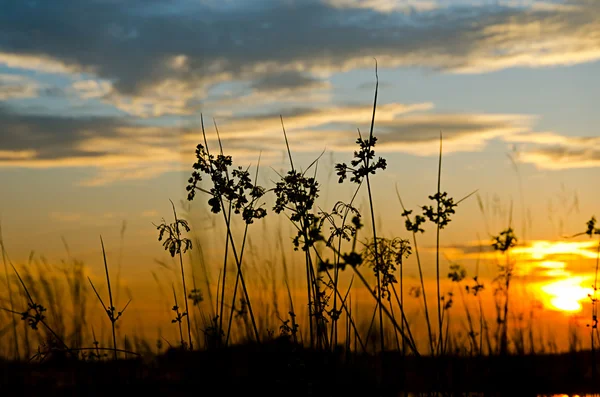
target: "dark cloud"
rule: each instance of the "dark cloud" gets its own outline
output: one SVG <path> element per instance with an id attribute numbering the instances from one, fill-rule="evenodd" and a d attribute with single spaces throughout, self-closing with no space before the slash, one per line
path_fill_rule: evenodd
<path id="1" fill-rule="evenodd" d="M 76 157 L 99 157 L 107 153 L 96 151 L 81 151 L 80 145 L 91 138 L 95 137 L 114 138 L 118 137 L 117 127 L 127 125 L 124 121 L 113 118 L 103 117 L 78 118 L 43 115 L 34 115 L 11 112 L 9 108 L 0 105 L 0 148 L 6 152 L 35 151 L 35 156 L 33 160 L 47 160 L 66 159 Z M 12 160 L 3 158 L 3 162 Z"/>
<path id="2" fill-rule="evenodd" d="M 122 94 L 135 95 L 166 81 L 176 80 L 182 83 L 178 88 L 192 90 L 199 85 L 216 81 L 261 79 L 264 87 L 310 83 L 310 72 L 345 70 L 357 67 L 372 67 L 372 57 L 377 56 L 383 66 L 416 65 L 438 69 L 491 70 L 518 65 L 536 66 L 580 62 L 600 57 L 599 45 L 587 39 L 598 33 L 599 3 L 594 1 L 579 0 L 570 3 L 578 7 L 571 11 L 537 11 L 506 7 L 446 8 L 407 15 L 400 12 L 383 13 L 372 10 L 349 8 L 336 8 L 314 0 L 262 1 L 255 6 L 221 9 L 189 1 L 168 2 L 146 1 L 66 0 L 19 2 L 6 0 L 0 3 L 0 51 L 14 54 L 47 56 L 114 81 L 116 90 Z M 269 81 L 265 76 L 271 73 L 278 75 Z"/>
<path id="3" fill-rule="evenodd" d="M 10 108 L 0 105 L 0 167 L 50 168 L 55 167 L 79 167 L 90 168 L 96 171 L 92 179 L 80 182 L 89 185 L 95 185 L 130 179 L 146 179 L 181 167 L 181 159 L 180 134 L 174 133 L 172 128 L 139 125 L 128 117 L 66 117 L 51 115 L 17 113 Z M 193 153 L 191 145 L 189 153 Z"/>

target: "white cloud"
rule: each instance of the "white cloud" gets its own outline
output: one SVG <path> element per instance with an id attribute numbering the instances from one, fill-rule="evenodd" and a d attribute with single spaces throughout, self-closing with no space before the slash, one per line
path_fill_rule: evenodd
<path id="1" fill-rule="evenodd" d="M 0 64 L 14 69 L 30 70 L 48 73 L 61 74 L 69 74 L 79 70 L 79 68 L 65 63 L 49 56 L 22 54 L 18 54 L 0 51 Z"/>
<path id="2" fill-rule="evenodd" d="M 74 82 L 72 86 L 79 96 L 84 99 L 100 98 L 104 97 L 112 91 L 112 85 L 109 81 L 87 80 L 79 80 Z"/>
<path id="3" fill-rule="evenodd" d="M 538 133 L 533 133 L 516 135 L 506 138 L 508 142 L 519 143 L 523 146 L 518 153 L 517 160 L 524 163 L 530 163 L 541 169 L 555 170 L 577 168 L 585 168 L 600 167 L 600 137 L 584 137 L 559 135 L 551 132 L 542 132 Z"/>
<path id="4" fill-rule="evenodd" d="M 324 0 L 325 3 L 335 8 L 368 9 L 384 13 L 398 12 L 423 11 L 430 11 L 442 7 L 438 0 Z"/>
<path id="5" fill-rule="evenodd" d="M 10 74 L 0 74 L 0 100 L 20 99 L 37 97 L 40 86 L 36 81 L 23 76 Z"/>

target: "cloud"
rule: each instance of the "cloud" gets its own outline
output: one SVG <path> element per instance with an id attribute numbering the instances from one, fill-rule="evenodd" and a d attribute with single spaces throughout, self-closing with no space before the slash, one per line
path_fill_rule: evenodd
<path id="1" fill-rule="evenodd" d="M 78 80 L 72 83 L 71 92 L 78 98 L 82 100 L 97 99 L 118 109 L 130 115 L 142 118 L 155 117 L 166 115 L 192 115 L 197 109 L 190 105 L 191 101 L 199 95 L 199 91 L 190 86 L 187 82 L 175 80 L 166 80 L 146 90 L 143 95 L 124 95 L 117 91 L 111 81 L 92 79 Z"/>
<path id="2" fill-rule="evenodd" d="M 269 74 L 256 79 L 251 85 L 252 88 L 259 91 L 271 92 L 296 90 L 319 89 L 327 88 L 331 85 L 328 82 L 317 79 L 309 75 L 295 71 L 286 71 L 275 74 Z"/>
<path id="3" fill-rule="evenodd" d="M 38 96 L 39 86 L 35 81 L 20 75 L 4 74 L 0 74 L 0 100 L 4 101 L 12 99 L 17 99 L 30 98 Z"/>
<path id="4" fill-rule="evenodd" d="M 241 138 L 245 139 L 262 138 L 276 136 L 280 136 L 282 129 L 280 115 L 282 116 L 286 130 L 291 132 L 304 130 L 329 124 L 341 123 L 351 126 L 349 132 L 355 131 L 356 125 L 370 119 L 372 112 L 372 105 L 330 105 L 326 107 L 315 108 L 305 107 L 290 108 L 279 111 L 226 118 L 218 123 L 224 128 L 220 128 L 222 139 L 228 139 Z M 409 105 L 392 103 L 379 106 L 377 110 L 377 119 L 381 121 L 392 120 L 398 115 L 411 112 L 433 109 L 433 104 L 428 103 L 413 104 Z M 327 136 L 327 131 L 322 133 Z"/>
<path id="5" fill-rule="evenodd" d="M 94 185 L 109 183 L 113 181 L 149 178 L 180 167 L 180 158 L 179 136 L 170 129 L 136 125 L 129 118 L 95 117 L 77 118 L 48 115 L 33 115 L 16 113 L 5 107 L 0 106 L 0 123 L 2 130 L 0 137 L 0 167 L 52 168 L 56 167 L 91 168 L 97 171 L 96 175 L 90 180 L 83 181 L 83 184 Z"/>
<path id="6" fill-rule="evenodd" d="M 454 114 L 425 113 L 417 115 L 408 115 L 391 121 L 376 122 L 380 144 L 378 150 L 388 152 L 403 152 L 423 156 L 439 154 L 438 142 L 442 134 L 445 153 L 481 151 L 492 139 L 503 138 L 528 131 L 534 118 L 530 116 L 503 114 L 498 115 L 490 114 Z"/>
<path id="7" fill-rule="evenodd" d="M 519 143 L 523 146 L 517 153 L 517 160 L 524 163 L 530 163 L 541 169 L 555 170 L 575 168 L 587 168 L 600 166 L 600 137 L 592 137 L 563 136 L 549 132 L 541 132 L 509 136 L 506 140 L 510 142 Z"/>
<path id="8" fill-rule="evenodd" d="M 129 117 L 65 117 L 16 113 L 9 108 L 0 106 L 0 125 L 4 126 L 0 138 L 0 167 L 21 167 L 38 168 L 61 167 L 83 167 L 95 169 L 97 174 L 82 183 L 89 185 L 99 185 L 121 180 L 148 179 L 170 171 L 185 169 L 194 162 L 193 150 L 202 134 L 198 127 L 174 129 L 167 126 L 149 126 L 136 123 Z M 392 103 L 379 106 L 377 110 L 376 130 L 379 150 L 425 155 L 436 153 L 440 129 L 444 131 L 446 152 L 470 150 L 480 150 L 488 141 L 524 130 L 529 117 L 514 115 L 458 114 L 438 114 L 431 111 L 434 106 L 430 103 L 404 104 Z M 285 127 L 294 150 L 309 152 L 334 151 L 351 152 L 355 149 L 356 127 L 367 130 L 372 110 L 371 105 L 347 105 L 313 108 L 292 108 L 282 113 Z M 285 150 L 279 111 L 261 114 L 224 117 L 218 123 L 221 138 L 227 152 L 235 157 L 237 161 L 254 163 L 261 152 L 263 165 L 277 160 Z M 216 139 L 215 131 L 207 126 L 208 139 L 214 144 Z"/>
<path id="9" fill-rule="evenodd" d="M 556 0 L 545 1 L 541 0 L 497 0 L 493 3 L 485 0 L 455 0 L 451 2 L 440 0 L 326 0 L 323 2 L 335 8 L 348 9 L 361 9 L 372 10 L 384 13 L 399 12 L 410 13 L 435 10 L 469 6 L 470 7 L 495 7 L 526 9 L 540 11 L 575 11 L 580 8 L 574 4 L 566 4 Z"/>
<path id="10" fill-rule="evenodd" d="M 438 113 L 433 112 L 433 103 L 404 104 L 392 103 L 378 106 L 376 114 L 375 133 L 378 138 L 377 150 L 381 152 L 406 153 L 421 156 L 434 155 L 438 153 L 440 132 L 443 133 L 445 153 L 476 151 L 483 149 L 492 139 L 503 139 L 512 135 L 530 131 L 534 117 L 523 115 L 500 114 Z M 324 150 L 350 153 L 356 149 L 357 126 L 364 134 L 368 133 L 372 112 L 372 105 L 344 105 L 330 107 L 289 109 L 285 111 L 234 117 L 226 117 L 218 122 L 220 135 L 226 147 L 243 148 L 259 151 L 267 148 L 271 150 L 285 150 L 282 134 L 281 113 L 285 128 L 291 143 L 297 151 L 318 152 Z M 214 132 L 208 129 L 209 137 L 214 138 Z"/>
<path id="11" fill-rule="evenodd" d="M 317 84 L 312 89 L 321 89 L 315 77 L 358 68 L 373 68 L 373 56 L 385 67 L 413 66 L 458 73 L 483 73 L 517 66 L 538 67 L 576 64 L 600 59 L 600 45 L 596 39 L 599 33 L 600 3 L 592 0 L 574 0 L 566 2 L 498 2 L 495 6 L 483 1 L 481 6 L 440 6 L 448 2 L 373 0 L 362 2 L 351 0 L 322 0 L 259 1 L 249 7 L 240 2 L 216 7 L 205 2 L 174 1 L 166 8 L 162 2 L 134 0 L 125 2 L 82 0 L 59 0 L 51 2 L 14 2 L 4 7 L 0 20 L 0 65 L 59 73 L 88 73 L 103 81 L 110 81 L 113 88 L 110 98 L 115 105 L 136 115 L 189 114 L 190 105 L 206 99 L 209 87 L 226 82 L 246 82 L 258 89 L 288 84 L 287 89 L 305 88 L 311 81 Z"/>
<path id="12" fill-rule="evenodd" d="M 335 8 L 342 9 L 365 9 L 377 11 L 383 13 L 400 12 L 429 11 L 441 7 L 440 3 L 435 0 L 326 0 L 325 3 Z"/>
<path id="13" fill-rule="evenodd" d="M 72 65 L 68 65 L 59 60 L 54 58 L 50 55 L 38 55 L 23 53 L 14 53 L 2 51 L 2 43 L 0 40 L 0 65 L 15 69 L 30 70 L 48 73 L 61 74 L 69 74 L 78 71 L 78 67 Z"/>
<path id="14" fill-rule="evenodd" d="M 109 94 L 112 90 L 112 86 L 109 82 L 105 81 L 89 80 L 78 80 L 73 83 L 73 87 L 81 98 L 85 99 L 96 98 L 101 98 Z"/>
<path id="15" fill-rule="evenodd" d="M 123 212 L 78 212 L 52 211 L 48 213 L 48 218 L 54 222 L 57 222 L 71 224 L 75 224 L 79 227 L 86 226 L 98 226 L 111 224 L 115 219 L 125 219 L 131 216 L 131 214 Z"/>
<path id="16" fill-rule="evenodd" d="M 131 117 L 67 117 L 18 113 L 5 106 L 0 106 L 0 124 L 3 128 L 0 137 L 0 167 L 21 167 L 38 168 L 61 167 L 83 167 L 95 169 L 97 174 L 82 183 L 88 185 L 101 185 L 117 181 L 153 178 L 166 172 L 186 169 L 194 162 L 193 149 L 199 141 L 202 133 L 198 125 L 175 128 L 162 125 L 142 125 Z M 495 140 L 532 145 L 519 153 L 518 161 L 533 162 L 542 167 L 552 168 L 599 165 L 598 146 L 600 139 L 567 137 L 551 133 L 534 133 L 531 126 L 536 118 L 530 115 L 470 113 L 436 113 L 432 102 L 410 104 L 392 103 L 379 105 L 376 112 L 375 133 L 378 139 L 377 151 L 381 153 L 405 153 L 417 156 L 437 155 L 439 138 L 442 132 L 445 153 L 482 151 L 489 142 Z M 357 127 L 367 135 L 372 114 L 372 104 L 346 104 L 315 107 L 293 107 L 285 110 L 245 115 L 224 115 L 216 120 L 222 142 L 227 153 L 235 157 L 237 162 L 255 163 L 260 153 L 262 164 L 271 164 L 279 159 L 286 149 L 282 136 L 284 126 L 294 151 L 314 153 L 326 150 L 330 152 L 352 153 L 356 148 Z M 206 119 L 205 128 L 210 145 L 216 145 L 216 130 Z M 94 95 L 99 86 L 85 83 L 79 87 Z M 555 149 L 560 144 L 569 146 L 569 151 Z"/>
<path id="17" fill-rule="evenodd" d="M 574 147 L 566 145 L 556 145 L 554 146 L 542 147 L 528 151 L 522 154 L 521 159 L 522 162 L 531 163 L 542 169 L 548 169 L 553 170 L 577 168 L 583 168 L 600 167 L 600 144 L 590 148 L 578 147 Z"/>
<path id="18" fill-rule="evenodd" d="M 314 104 L 319 102 L 324 104 L 331 102 L 332 96 L 330 82 L 312 76 L 305 73 L 293 71 L 286 71 L 257 77 L 251 84 L 234 84 L 232 88 L 220 93 L 209 95 L 208 99 L 200 103 L 198 108 L 205 113 L 221 113 L 225 107 L 231 112 L 237 111 L 248 113 L 275 104 L 280 105 L 284 103 L 292 105 L 309 103 Z"/>
<path id="19" fill-rule="evenodd" d="M 5 160 L 24 160 L 33 158 L 36 154 L 36 152 L 32 150 L 0 150 L 0 161 Z"/>

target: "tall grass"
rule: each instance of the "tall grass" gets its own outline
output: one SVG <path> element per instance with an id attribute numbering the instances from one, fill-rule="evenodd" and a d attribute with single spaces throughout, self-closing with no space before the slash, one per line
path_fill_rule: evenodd
<path id="1" fill-rule="evenodd" d="M 410 240 L 400 236 L 384 237 L 376 222 L 378 209 L 373 189 L 373 180 L 387 168 L 387 161 L 375 153 L 376 144 L 375 125 L 379 85 L 376 65 L 375 73 L 376 83 L 368 136 L 358 130 L 357 147 L 350 162 L 334 164 L 338 182 L 354 184 L 351 194 L 328 210 L 318 205 L 321 186 L 317 179 L 320 156 L 304 168 L 293 158 L 294 149 L 281 116 L 282 140 L 285 144 L 289 171 L 278 173 L 278 180 L 269 188 L 258 185 L 260 156 L 252 173 L 250 167 L 234 166 L 233 158 L 226 154 L 215 122 L 218 150 L 209 150 L 208 135 L 201 115 L 203 142 L 196 147 L 196 160 L 186 191 L 190 202 L 203 193 L 212 215 L 222 214 L 224 233 L 223 255 L 216 286 L 203 251 L 201 237 L 186 238 L 197 229 L 178 213 L 172 200 L 173 223 L 163 222 L 156 226 L 159 240 L 173 261 L 172 274 L 181 280 L 171 284 L 172 299 L 165 296 L 165 306 L 172 308 L 171 329 L 183 350 L 210 350 L 250 341 L 265 349 L 275 340 L 308 347 L 320 353 L 346 351 L 349 362 L 353 354 L 399 352 L 403 358 L 429 355 L 441 360 L 456 355 L 481 358 L 485 355 L 507 356 L 511 353 L 525 355 L 527 342 L 534 353 L 533 311 L 525 327 L 512 314 L 511 290 L 516 261 L 511 252 L 518 242 L 511 222 L 485 245 L 498 253 L 497 276 L 488 282 L 495 288 L 491 299 L 495 312 L 495 328 L 484 310 L 484 296 L 488 290 L 480 277 L 478 264 L 472 275 L 460 263 L 448 259 L 447 277 L 444 276 L 442 233 L 453 218 L 459 205 L 477 191 L 455 201 L 442 187 L 443 136 L 440 132 L 436 186 L 428 204 L 412 210 L 406 208 L 397 187 L 399 210 Z M 64 274 L 72 304 L 69 314 L 73 321 L 66 321 L 65 296 L 55 280 L 51 281 L 49 267 L 40 268 L 37 276 L 30 265 L 20 272 L 10 262 L 0 228 L 0 244 L 5 272 L 7 316 L 0 317 L 0 338 L 10 334 L 10 356 L 18 361 L 38 345 L 48 347 L 43 354 L 65 353 L 80 358 L 104 360 L 103 350 L 111 352 L 113 361 L 134 353 L 131 334 L 117 335 L 117 322 L 129 306 L 130 300 L 118 312 L 103 239 L 101 245 L 108 300 L 108 305 L 80 262 L 72 259 L 73 267 Z M 288 222 L 293 231 L 291 237 L 278 232 L 275 257 L 269 264 L 266 275 L 258 273 L 253 265 L 251 226 L 266 217 L 278 215 Z M 85 277 L 110 322 L 109 348 L 88 321 L 86 297 L 90 291 L 85 285 Z M 435 288 L 428 289 L 424 272 L 426 264 L 419 239 L 427 224 L 435 229 Z M 286 236 L 302 261 L 302 299 L 291 286 L 289 259 L 284 252 Z M 590 343 L 594 376 L 596 372 L 595 351 L 598 343 L 596 277 L 590 299 L 591 306 Z M 410 288 L 405 263 L 415 257 L 419 287 Z M 159 332 L 156 352 L 162 352 L 163 342 L 173 348 L 175 344 Z M 367 197 L 366 217 L 355 203 L 362 192 Z M 593 217 L 584 233 L 591 237 L 600 234 Z M 151 351 L 150 342 L 141 342 L 133 335 L 138 350 Z M 422 307 L 422 313 L 411 314 L 407 306 Z M 24 322 L 24 332 L 19 334 L 18 315 Z M 580 344 L 573 335 L 571 345 L 575 351 Z M 367 295 L 371 304 L 357 303 Z M 485 217 L 482 201 L 478 195 L 479 206 Z M 31 332 L 37 332 L 37 342 L 31 338 Z M 453 325 L 462 318 L 465 326 Z M 541 350 L 546 343 L 540 340 L 537 344 Z M 463 307 L 459 314 L 454 308 L 459 304 Z M 277 278 L 281 264 L 281 283 Z M 234 229 L 241 224 L 242 233 Z"/>

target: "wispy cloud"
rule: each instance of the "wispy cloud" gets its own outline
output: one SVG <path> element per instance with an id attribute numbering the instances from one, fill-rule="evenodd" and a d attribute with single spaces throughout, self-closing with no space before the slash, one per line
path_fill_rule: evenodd
<path id="1" fill-rule="evenodd" d="M 0 124 L 3 132 L 0 136 L 0 147 L 4 148 L 0 154 L 0 167 L 50 168 L 55 167 L 88 167 L 96 169 L 98 173 L 94 179 L 85 181 L 86 184 L 101 184 L 120 180 L 149 178 L 180 167 L 179 135 L 168 129 L 141 126 L 133 124 L 131 120 L 107 117 L 71 118 L 67 117 L 31 115 L 14 113 L 0 106 Z"/>
<path id="2" fill-rule="evenodd" d="M 549 169 L 556 170 L 561 169 L 584 168 L 600 167 L 600 145 L 596 144 L 594 147 L 590 147 L 563 145 L 558 145 L 545 147 L 541 147 L 524 152 L 521 156 L 521 161 L 534 164 L 541 169 Z"/>
<path id="3" fill-rule="evenodd" d="M 424 11 L 428 11 L 440 8 L 441 6 L 440 2 L 436 0 L 325 0 L 325 3 L 335 8 L 344 9 L 365 9 L 372 10 L 384 13 L 399 12 Z"/>
<path id="4" fill-rule="evenodd" d="M 186 169 L 194 162 L 193 150 L 202 135 L 199 126 L 192 127 L 150 126 L 141 124 L 131 117 L 66 117 L 17 113 L 9 108 L 0 106 L 0 120 L 4 133 L 0 135 L 0 167 L 23 167 L 38 168 L 61 167 L 83 167 L 96 169 L 96 176 L 82 183 L 89 185 L 100 185 L 117 181 L 153 178 L 166 172 Z M 481 151 L 492 141 L 519 142 L 527 145 L 516 160 L 533 163 L 544 168 L 561 168 L 599 165 L 598 138 L 577 138 L 558 135 L 550 132 L 536 134 L 533 129 L 536 117 L 528 115 L 473 113 L 437 113 L 433 104 L 425 102 L 411 104 L 391 103 L 379 105 L 377 109 L 375 129 L 378 139 L 378 151 L 385 153 L 405 153 L 418 156 L 437 155 L 440 132 L 443 136 L 445 154 Z M 282 137 L 281 117 L 295 151 L 314 153 L 324 151 L 350 153 L 355 150 L 356 128 L 367 133 L 372 113 L 372 105 L 345 104 L 314 107 L 302 107 L 256 114 L 223 116 L 216 120 L 222 141 L 228 153 L 234 156 L 237 161 L 254 163 L 261 152 L 263 165 L 279 160 L 286 149 Z M 216 130 L 207 121 L 205 130 L 210 142 L 216 142 Z M 81 86 L 92 93 L 100 88 L 94 84 Z"/>
<path id="5" fill-rule="evenodd" d="M 439 152 L 438 143 L 441 135 L 444 142 L 444 150 L 445 154 L 460 152 L 473 152 L 482 150 L 489 142 L 495 139 L 503 139 L 531 129 L 534 117 L 521 115 L 501 114 L 476 114 L 468 113 L 462 114 L 424 113 L 417 115 L 409 115 L 394 120 L 377 123 L 381 143 L 378 149 L 387 152 L 400 152 L 423 156 L 434 155 Z"/>
<path id="6" fill-rule="evenodd" d="M 19 99 L 37 97 L 40 86 L 33 80 L 22 76 L 11 74 L 0 74 L 0 100 L 4 101 L 12 99 Z"/>
<path id="7" fill-rule="evenodd" d="M 378 151 L 404 153 L 421 156 L 435 155 L 438 151 L 439 136 L 443 133 L 445 153 L 480 151 L 492 140 L 507 138 L 516 134 L 530 132 L 534 116 L 504 114 L 435 113 L 433 103 L 402 104 L 392 103 L 383 105 L 377 107 L 375 130 L 378 138 Z M 257 115 L 225 118 L 218 123 L 221 137 L 225 145 L 241 148 L 286 150 L 281 137 L 282 126 L 280 117 L 281 113 L 290 141 L 298 151 L 319 152 L 325 149 L 330 151 L 351 153 L 355 148 L 355 142 L 357 135 L 357 127 L 365 133 L 368 129 L 373 105 L 346 105 L 316 108 L 300 108 Z M 209 136 L 214 138 L 214 131 L 208 128 Z"/>
<path id="8" fill-rule="evenodd" d="M 16 52 L 3 51 L 1 41 L 0 43 L 0 64 L 7 67 L 17 69 L 29 70 L 49 73 L 68 74 L 76 72 L 80 70 L 78 67 L 71 65 L 70 66 L 54 57 L 51 55 L 39 55 L 24 53 L 20 51 Z"/>
<path id="9" fill-rule="evenodd" d="M 89 80 L 78 80 L 73 83 L 73 89 L 78 93 L 80 97 L 84 99 L 97 98 L 101 98 L 109 94 L 112 90 L 112 86 L 109 82 L 105 81 Z"/>
<path id="10" fill-rule="evenodd" d="M 252 83 L 251 87 L 257 91 L 274 92 L 282 91 L 287 92 L 297 90 L 304 90 L 328 88 L 331 84 L 329 82 L 314 78 L 315 77 L 295 71 L 287 71 L 284 72 L 263 76 Z"/>
<path id="11" fill-rule="evenodd" d="M 507 137 L 507 141 L 521 143 L 523 147 L 518 153 L 516 160 L 526 163 L 530 163 L 541 169 L 548 169 L 552 170 L 576 168 L 600 167 L 600 137 L 592 137 L 564 136 L 549 132 L 544 133 L 535 133 L 516 135 Z"/>

